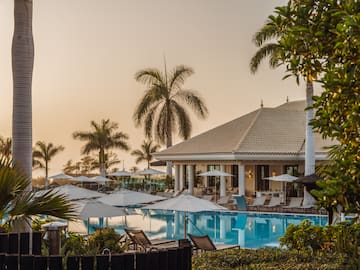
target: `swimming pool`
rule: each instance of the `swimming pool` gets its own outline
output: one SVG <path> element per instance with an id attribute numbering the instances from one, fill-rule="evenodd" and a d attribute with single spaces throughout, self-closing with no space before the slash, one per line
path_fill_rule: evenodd
<path id="1" fill-rule="evenodd" d="M 316 215 L 302 215 L 266 213 L 234 212 L 203 212 L 194 214 L 187 213 L 187 232 L 197 235 L 201 235 L 208 234 L 214 243 L 237 244 L 246 248 L 254 248 L 279 246 L 278 238 L 284 235 L 287 227 L 291 224 L 299 224 L 302 220 L 307 219 L 311 220 L 313 224 L 324 226 L 327 224 L 327 217 Z M 159 211 L 135 209 L 136 215 L 131 215 L 124 217 L 109 218 L 105 220 L 108 227 L 113 227 L 119 233 L 124 233 L 125 226 L 135 229 L 143 229 L 150 238 L 180 239 L 184 237 L 184 214 L 180 212 L 168 211 Z M 103 221 L 100 219 L 91 219 L 89 226 L 91 234 L 93 226 L 101 226 Z"/>

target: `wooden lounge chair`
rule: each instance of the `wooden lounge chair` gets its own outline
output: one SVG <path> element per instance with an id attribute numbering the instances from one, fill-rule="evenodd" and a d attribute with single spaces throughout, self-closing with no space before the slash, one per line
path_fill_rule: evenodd
<path id="1" fill-rule="evenodd" d="M 288 209 L 293 208 L 297 208 L 301 207 L 301 206 L 303 199 L 302 197 L 291 197 L 290 200 L 289 205 L 285 206 L 283 206 L 283 208 Z"/>
<path id="2" fill-rule="evenodd" d="M 281 198 L 279 197 L 271 197 L 271 198 L 268 205 L 264 205 L 264 207 L 275 207 L 281 205 Z"/>
<path id="3" fill-rule="evenodd" d="M 208 235 L 199 236 L 191 235 L 193 234 L 188 234 L 194 246 L 194 251 L 214 251 L 228 249 L 234 248 L 238 248 L 239 250 L 240 246 L 239 245 L 235 245 L 217 244 L 215 245 L 209 237 Z"/>
<path id="4" fill-rule="evenodd" d="M 174 240 L 162 240 L 158 239 L 154 240 L 150 240 L 146 235 L 143 230 L 138 230 L 124 229 L 131 241 L 131 243 L 134 247 L 134 249 L 139 249 L 145 251 L 147 251 L 153 249 L 164 249 L 178 246 L 178 243 Z"/>
<path id="5" fill-rule="evenodd" d="M 248 209 L 251 210 L 259 210 L 257 209 L 261 206 L 264 206 L 265 200 L 266 202 L 266 197 L 264 196 L 260 196 L 262 197 L 256 197 L 252 204 L 248 205 Z"/>

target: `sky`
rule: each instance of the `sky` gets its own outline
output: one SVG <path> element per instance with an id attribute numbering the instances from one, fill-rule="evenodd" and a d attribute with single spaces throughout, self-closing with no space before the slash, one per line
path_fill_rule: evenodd
<path id="1" fill-rule="evenodd" d="M 90 120 L 100 122 L 103 118 L 119 123 L 119 130 L 129 135 L 129 144 L 132 150 L 139 149 L 144 137 L 142 128 L 135 127 L 132 115 L 145 90 L 145 86 L 135 81 L 134 74 L 139 70 L 150 67 L 163 69 L 165 57 L 168 70 L 178 65 L 185 65 L 193 68 L 195 72 L 184 84 L 184 88 L 195 90 L 204 99 L 210 113 L 206 120 L 200 120 L 192 113 L 193 136 L 259 108 L 262 99 L 265 107 L 273 107 L 284 103 L 287 96 L 290 101 L 305 99 L 304 85 L 297 86 L 294 79 L 281 80 L 285 74 L 283 67 L 272 71 L 264 61 L 256 75 L 250 74 L 249 63 L 257 49 L 252 42 L 253 35 L 259 30 L 276 6 L 285 4 L 286 0 L 184 0 L 180 1 L 168 0 L 33 0 L 33 29 L 35 48 L 35 57 L 32 92 L 33 96 L 33 143 L 41 140 L 66 147 L 50 163 L 50 175 L 61 172 L 64 164 L 70 159 L 78 162 L 83 142 L 73 139 L 72 134 L 76 131 L 90 131 Z M 11 46 L 13 30 L 13 0 L 0 0 L 0 136 L 11 137 L 12 97 Z M 128 152 L 115 150 L 127 170 L 135 165 L 135 158 Z M 43 171 L 35 170 L 33 176 L 44 175 Z M 145 167 L 144 163 L 136 166 L 141 169 Z M 180 138 L 175 138 L 175 143 L 181 142 Z"/>

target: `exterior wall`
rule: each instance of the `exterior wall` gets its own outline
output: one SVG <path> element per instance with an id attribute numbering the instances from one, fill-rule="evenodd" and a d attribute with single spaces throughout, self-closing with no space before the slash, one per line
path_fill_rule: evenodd
<path id="1" fill-rule="evenodd" d="M 304 172 L 304 161 L 273 161 L 269 160 L 255 161 L 235 161 L 231 160 L 227 161 L 221 161 L 211 160 L 207 161 L 206 160 L 202 161 L 174 161 L 172 165 L 195 165 L 195 173 L 206 172 L 208 165 L 218 165 L 225 164 L 225 172 L 231 173 L 231 165 L 237 165 L 241 164 L 241 163 L 245 165 L 245 194 L 248 196 L 254 196 L 255 192 L 255 165 L 269 165 L 269 172 L 270 176 L 275 175 L 284 174 L 284 165 L 298 165 L 298 170 L 300 174 Z M 283 189 L 282 188 L 281 182 L 269 181 L 269 189 L 274 191 Z M 195 187 L 207 187 L 206 177 L 201 177 L 199 183 L 195 176 Z M 232 182 L 230 178 L 226 176 L 226 189 L 231 191 L 232 193 L 236 193 L 236 188 L 232 190 Z"/>

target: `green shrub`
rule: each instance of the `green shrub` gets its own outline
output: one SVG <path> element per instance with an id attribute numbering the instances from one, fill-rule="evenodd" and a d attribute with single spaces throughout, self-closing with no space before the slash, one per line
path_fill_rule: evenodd
<path id="1" fill-rule="evenodd" d="M 62 234 L 62 241 L 61 254 L 65 256 L 77 255 L 81 256 L 82 255 L 88 255 L 90 252 L 88 243 L 85 237 L 81 235 L 74 233 L 69 232 L 68 234 Z"/>
<path id="2" fill-rule="evenodd" d="M 122 253 L 126 250 L 127 246 L 125 242 L 122 246 L 120 243 L 121 238 L 122 240 L 122 236 L 123 235 L 117 234 L 113 228 L 105 228 L 95 232 L 94 234 L 90 236 L 89 241 L 89 248 L 91 253 L 95 255 L 96 254 L 101 254 L 105 248 L 109 249 L 112 254 L 115 253 Z"/>

